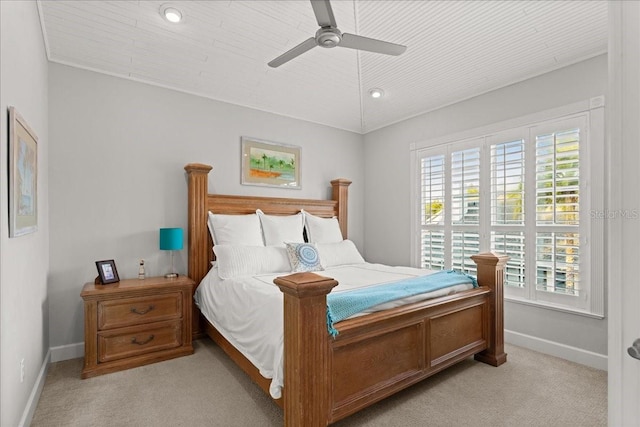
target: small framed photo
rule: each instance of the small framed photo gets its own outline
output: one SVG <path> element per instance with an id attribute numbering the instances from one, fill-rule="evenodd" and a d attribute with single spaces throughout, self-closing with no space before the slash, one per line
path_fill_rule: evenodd
<path id="1" fill-rule="evenodd" d="M 256 185 L 296 189 L 301 189 L 300 147 L 296 146 L 278 143 L 247 137 L 241 137 L 242 151 L 242 174 L 241 185 Z"/>
<path id="2" fill-rule="evenodd" d="M 104 260 L 102 261 L 96 261 L 96 266 L 98 271 L 100 282 L 103 284 L 107 284 L 119 282 L 119 278 L 118 274 L 114 260 Z"/>

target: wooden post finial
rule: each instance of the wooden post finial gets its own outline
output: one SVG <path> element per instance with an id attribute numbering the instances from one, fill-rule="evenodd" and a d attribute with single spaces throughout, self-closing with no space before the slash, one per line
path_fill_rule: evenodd
<path id="1" fill-rule="evenodd" d="M 184 168 L 187 172 L 189 174 L 194 173 L 192 172 L 199 173 L 203 173 L 207 174 L 212 170 L 212 166 L 204 164 L 196 163 L 189 163 L 191 164 L 187 164 Z"/>

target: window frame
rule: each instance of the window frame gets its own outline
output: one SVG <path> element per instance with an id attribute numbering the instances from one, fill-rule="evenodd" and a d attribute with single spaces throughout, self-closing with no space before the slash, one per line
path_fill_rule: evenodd
<path id="1" fill-rule="evenodd" d="M 506 121 L 410 145 L 411 163 L 411 246 L 412 266 L 421 267 L 422 222 L 421 191 L 421 159 L 440 154 L 445 156 L 446 201 L 451 201 L 451 153 L 479 146 L 481 159 L 480 182 L 482 188 L 480 202 L 479 251 L 491 250 L 491 231 L 524 229 L 526 245 L 527 239 L 536 238 L 536 230 L 550 228 L 536 225 L 535 217 L 531 218 L 525 216 L 525 226 L 491 225 L 491 146 L 523 137 L 525 141 L 525 194 L 535 194 L 535 136 L 542 134 L 545 129 L 562 130 L 553 126 L 568 121 L 582 120 L 580 139 L 580 218 L 578 231 L 580 235 L 580 282 L 582 291 L 579 296 L 565 295 L 536 289 L 536 250 L 525 252 L 525 264 L 534 267 L 525 269 L 527 287 L 519 288 L 505 285 L 505 300 L 603 319 L 605 290 L 604 275 L 604 234 L 606 222 L 593 220 L 600 217 L 596 214 L 604 211 L 604 162 L 593 162 L 592 159 L 604 159 L 604 96 L 599 96 L 584 101 Z M 441 228 L 445 236 L 445 268 L 451 268 L 451 231 L 462 226 L 451 224 L 451 207 L 445 204 L 445 224 Z M 524 214 L 535 212 L 535 197 L 525 197 Z"/>

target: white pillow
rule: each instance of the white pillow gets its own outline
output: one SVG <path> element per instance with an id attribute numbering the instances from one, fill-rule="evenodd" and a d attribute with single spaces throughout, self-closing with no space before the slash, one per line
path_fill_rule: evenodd
<path id="1" fill-rule="evenodd" d="M 365 261 L 353 242 L 349 240 L 344 240 L 337 243 L 318 243 L 316 244 L 320 258 L 322 261 L 322 265 L 326 268 L 348 264 L 358 264 L 365 263 Z"/>
<path id="2" fill-rule="evenodd" d="M 286 249 L 282 247 L 248 246 L 220 245 L 216 245 L 213 249 L 217 259 L 218 274 L 221 279 L 228 279 L 238 277 L 252 276 L 271 273 L 290 272 L 291 270 L 290 264 Z"/>
<path id="3" fill-rule="evenodd" d="M 312 243 L 292 243 L 286 242 L 286 250 L 291 267 L 292 272 L 308 272 L 324 270 L 316 245 Z"/>
<path id="4" fill-rule="evenodd" d="M 343 238 L 337 218 L 323 218 L 315 216 L 303 210 L 308 241 L 314 243 L 334 243 L 341 242 Z"/>
<path id="5" fill-rule="evenodd" d="M 260 220 L 256 214 L 238 215 L 234 215 L 214 214 L 210 212 L 208 214 L 208 224 L 214 245 L 233 245 L 256 246 L 264 246 L 260 224 Z"/>
<path id="6" fill-rule="evenodd" d="M 256 212 L 260 220 L 265 246 L 280 246 L 285 247 L 285 242 L 304 243 L 303 233 L 304 223 L 304 217 L 302 213 L 294 215 L 266 215 L 259 208 Z"/>

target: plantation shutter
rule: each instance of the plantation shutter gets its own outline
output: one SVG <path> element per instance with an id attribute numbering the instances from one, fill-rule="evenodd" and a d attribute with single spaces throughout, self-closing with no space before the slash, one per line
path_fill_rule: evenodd
<path id="1" fill-rule="evenodd" d="M 421 267 L 440 271 L 446 267 L 445 250 L 444 220 L 445 216 L 445 156 L 441 154 L 422 158 L 420 175 L 422 184 L 421 191 Z"/>
<path id="2" fill-rule="evenodd" d="M 580 173 L 580 128 L 559 128 L 554 132 L 535 133 L 535 164 L 536 254 L 536 290 L 578 296 L 580 292 L 580 235 L 579 231 Z"/>
<path id="3" fill-rule="evenodd" d="M 520 288 L 525 287 L 525 142 L 524 137 L 508 141 L 491 144 L 490 156 L 491 170 L 491 250 L 510 256 L 505 269 L 505 286 Z M 500 136 L 491 139 L 500 140 Z"/>
<path id="4" fill-rule="evenodd" d="M 452 269 L 472 274 L 476 274 L 476 266 L 469 256 L 479 253 L 480 237 L 479 231 L 480 219 L 480 147 L 476 146 L 465 150 L 455 151 L 450 155 L 451 169 L 451 223 Z"/>
<path id="5" fill-rule="evenodd" d="M 415 219 L 420 214 L 420 220 L 413 222 L 416 232 L 412 255 L 419 266 L 431 269 L 454 269 L 475 274 L 475 265 L 470 259 L 471 255 L 488 250 L 506 254 L 510 257 L 505 267 L 505 297 L 514 301 L 600 317 L 604 311 L 603 249 L 604 243 L 603 218 L 609 213 L 604 210 L 603 167 L 590 159 L 604 156 L 604 110 L 596 101 L 592 110 L 578 112 L 492 132 L 477 137 L 451 141 L 415 150 L 414 174 L 418 166 L 419 174 L 413 182 L 415 198 L 420 204 L 412 213 Z M 618 211 L 612 213 L 637 218 L 636 211 Z"/>

